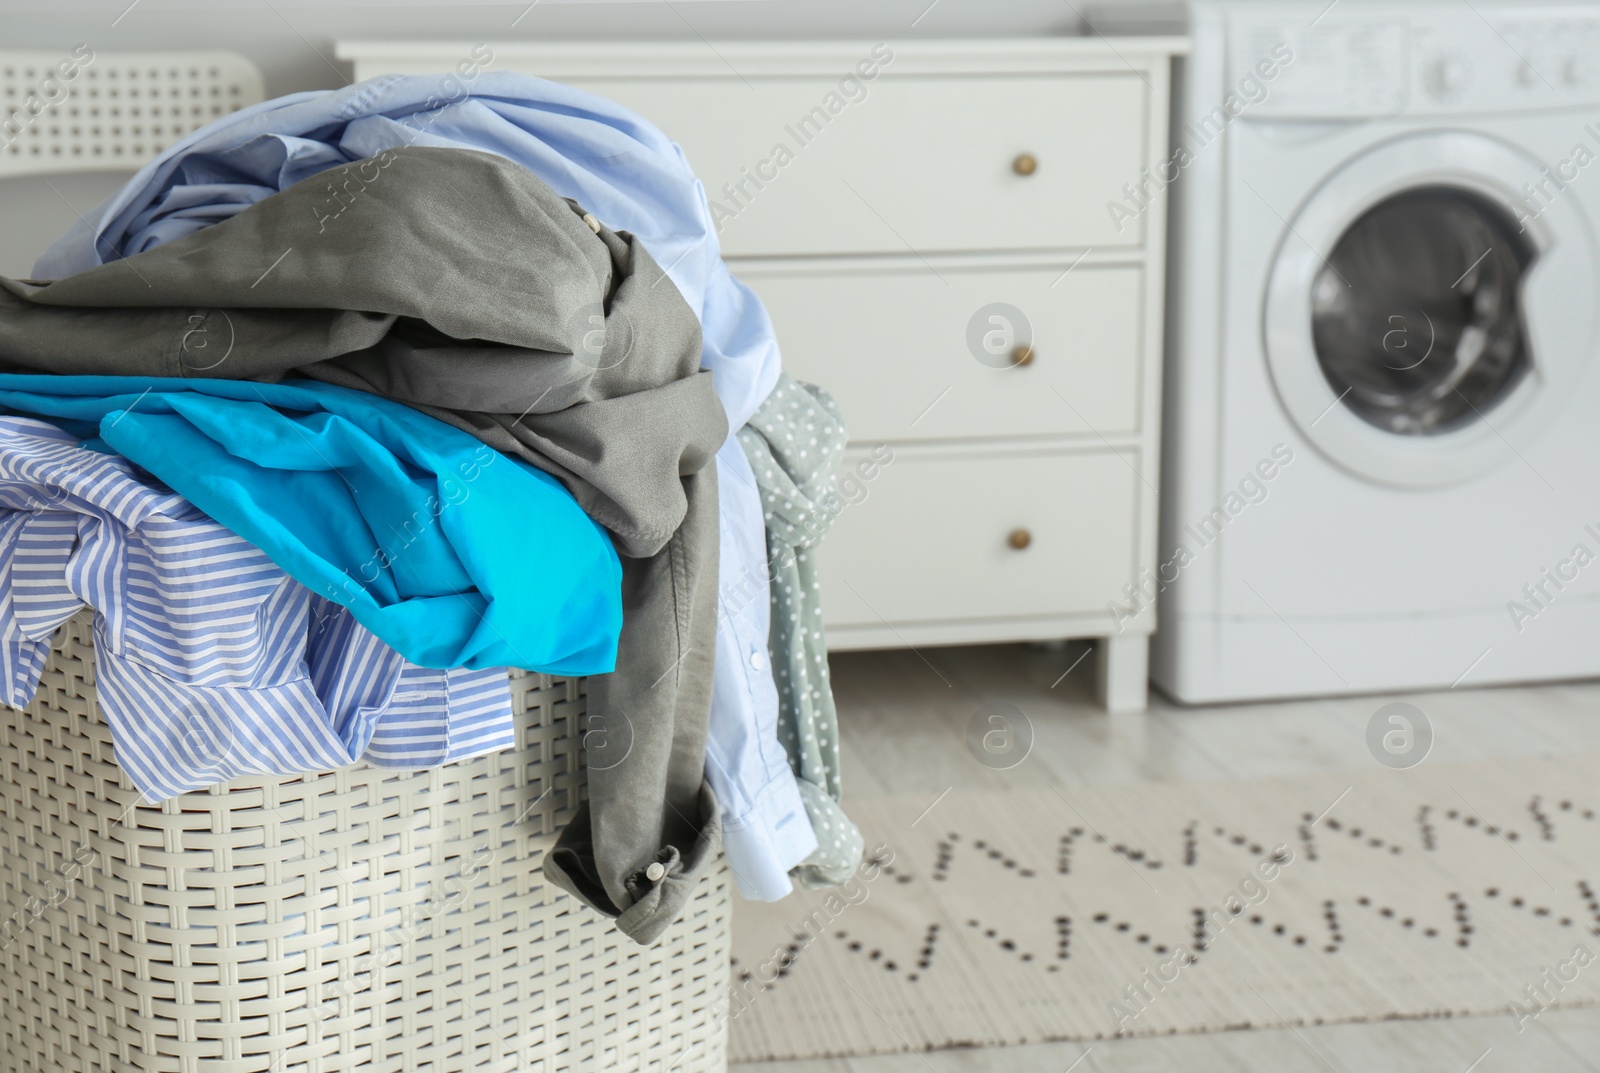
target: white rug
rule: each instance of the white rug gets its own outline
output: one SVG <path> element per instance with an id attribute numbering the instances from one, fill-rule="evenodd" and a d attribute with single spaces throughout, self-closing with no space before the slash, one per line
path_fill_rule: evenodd
<path id="1" fill-rule="evenodd" d="M 735 914 L 731 1060 L 788 1059 L 1297 1024 L 1487 1014 L 1533 1019 L 1543 1007 L 1600 1004 L 1600 756 L 1261 781 L 1108 787 L 848 800 L 848 810 L 888 861 L 836 897 L 806 892 L 771 906 L 739 901 Z"/>

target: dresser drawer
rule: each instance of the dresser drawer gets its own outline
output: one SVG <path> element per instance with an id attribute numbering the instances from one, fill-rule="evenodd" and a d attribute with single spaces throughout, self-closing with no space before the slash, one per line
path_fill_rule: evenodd
<path id="1" fill-rule="evenodd" d="M 825 622 L 830 627 L 855 627 L 1104 613 L 1109 601 L 1123 602 L 1120 589 L 1133 578 L 1139 496 L 1136 454 L 1045 452 L 967 456 L 902 449 L 868 481 L 853 469 L 869 457 L 866 451 L 851 451 L 846 460 L 840 491 L 846 503 L 820 546 Z M 1014 548 L 1010 538 L 1015 531 L 1026 531 L 1027 547 Z"/>
<path id="2" fill-rule="evenodd" d="M 870 443 L 939 439 L 1058 435 L 1096 436 L 1137 432 L 1141 413 L 1142 268 L 1079 266 L 1063 276 L 1071 259 L 1041 267 L 987 270 L 922 269 L 890 271 L 853 267 L 828 271 L 751 268 L 740 274 L 759 294 L 774 320 L 788 372 L 826 387 L 839 402 L 853 441 Z M 1031 327 L 1032 350 L 1026 364 L 1011 365 L 1003 327 L 980 313 L 996 302 L 1019 309 Z M 973 353 L 973 331 L 1002 347 L 995 355 L 977 341 L 983 362 Z"/>
<path id="3" fill-rule="evenodd" d="M 743 78 L 565 78 L 569 82 L 617 101 L 647 117 L 681 145 L 712 200 L 724 253 L 731 256 L 1131 247 L 1143 243 L 1143 220 L 1123 220 L 1120 232 L 1105 208 L 1126 183 L 1137 183 L 1144 156 L 1148 89 L 1138 74 L 897 76 L 891 62 L 852 104 L 840 95 L 838 77 L 768 78 L 747 70 Z M 1038 163 L 1030 175 L 1018 175 L 1013 162 L 1025 153 Z"/>

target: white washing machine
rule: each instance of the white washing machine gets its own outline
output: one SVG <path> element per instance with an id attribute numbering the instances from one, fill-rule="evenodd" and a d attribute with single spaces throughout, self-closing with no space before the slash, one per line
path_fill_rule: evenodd
<path id="1" fill-rule="evenodd" d="M 1196 0 L 1192 6 L 1194 46 L 1174 113 L 1174 158 L 1151 169 L 1150 188 L 1169 182 L 1174 214 L 1166 388 L 1161 569 L 1129 592 L 1132 612 L 1159 601 L 1153 679 L 1168 694 L 1186 703 L 1600 676 L 1600 375 L 1595 375 L 1600 269 L 1600 6 L 1427 2 Z"/>

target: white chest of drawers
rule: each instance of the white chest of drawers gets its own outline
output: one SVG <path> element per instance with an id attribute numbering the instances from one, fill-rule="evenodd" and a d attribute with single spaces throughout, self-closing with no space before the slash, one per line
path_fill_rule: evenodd
<path id="1" fill-rule="evenodd" d="M 892 454 L 887 465 L 867 464 L 823 546 L 824 607 L 833 648 L 872 648 L 1079 637 L 1099 639 L 1101 697 L 1112 710 L 1142 708 L 1154 601 L 1137 593 L 1154 571 L 1166 215 L 1160 184 L 1147 178 L 1167 160 L 1170 63 L 1185 41 L 1150 37 L 838 43 L 493 43 L 495 68 L 521 70 L 604 94 L 644 115 L 680 144 L 708 190 L 726 259 L 768 304 L 789 371 L 834 393 L 852 430 L 851 464 Z M 343 43 L 357 75 L 447 70 L 471 43 Z"/>

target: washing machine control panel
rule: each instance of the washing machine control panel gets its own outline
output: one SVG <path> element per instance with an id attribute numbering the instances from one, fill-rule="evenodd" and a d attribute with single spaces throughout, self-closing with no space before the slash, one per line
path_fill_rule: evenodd
<path id="1" fill-rule="evenodd" d="M 1600 12 L 1526 14 L 1483 12 L 1481 18 L 1465 4 L 1453 16 L 1424 19 L 1394 14 L 1394 7 L 1370 8 L 1371 15 L 1353 18 L 1342 6 L 1314 22 L 1277 20 L 1235 24 L 1230 35 L 1230 94 L 1236 103 L 1217 102 L 1240 118 L 1350 118 L 1395 115 L 1479 114 L 1600 103 Z"/>

